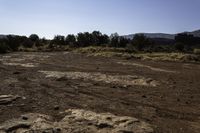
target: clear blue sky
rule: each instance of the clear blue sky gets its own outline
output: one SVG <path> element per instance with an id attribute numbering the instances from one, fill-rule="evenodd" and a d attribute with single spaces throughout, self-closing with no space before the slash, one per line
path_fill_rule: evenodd
<path id="1" fill-rule="evenodd" d="M 129 34 L 139 32 L 158 32 L 173 33 L 185 31 L 189 31 L 193 30 L 200 29 L 200 0 L 0 0 L 0 34 L 9 34 L 30 35 L 31 33 L 35 33 L 42 37 L 52 38 L 55 35 L 59 34 L 66 35 L 71 33 L 75 34 L 79 32 L 98 30 L 104 33 L 111 34 L 109 33 L 117 32 L 122 35 L 125 34 Z"/>

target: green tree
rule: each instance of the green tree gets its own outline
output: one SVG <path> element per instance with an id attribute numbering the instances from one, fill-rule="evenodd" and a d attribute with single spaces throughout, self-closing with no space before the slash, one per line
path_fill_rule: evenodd
<path id="1" fill-rule="evenodd" d="M 28 38 L 21 44 L 26 48 L 30 48 L 33 47 L 34 43 L 33 41 Z"/>
<path id="2" fill-rule="evenodd" d="M 74 47 L 76 43 L 76 39 L 75 35 L 71 34 L 69 34 L 66 38 L 65 42 L 66 40 L 66 44 L 67 44 Z"/>
<path id="3" fill-rule="evenodd" d="M 8 35 L 6 40 L 6 44 L 9 46 L 12 51 L 17 51 L 19 47 L 27 38 L 22 36 L 20 36 Z"/>
<path id="4" fill-rule="evenodd" d="M 3 42 L 5 43 L 1 42 L 0 43 L 0 53 L 4 53 L 8 52 L 9 48 L 9 46 L 5 44 L 7 43 Z"/>
<path id="5" fill-rule="evenodd" d="M 92 41 L 94 46 L 95 45 L 99 46 L 101 44 L 100 40 L 102 35 L 102 33 L 98 31 L 93 31 L 92 34 L 92 38 L 93 36 Z"/>
<path id="6" fill-rule="evenodd" d="M 179 47 L 180 49 L 180 44 L 184 45 L 182 47 L 184 46 L 184 50 L 191 51 L 192 51 L 192 50 L 195 46 L 198 47 L 200 46 L 200 38 L 199 37 L 195 37 L 192 35 L 185 33 L 180 33 L 182 34 L 177 34 L 175 37 L 175 41 L 176 43 Z"/>
<path id="7" fill-rule="evenodd" d="M 77 42 L 79 46 L 84 47 L 92 45 L 94 42 L 92 34 L 88 33 L 90 32 L 86 32 L 84 33 L 78 33 L 77 38 Z"/>
<path id="8" fill-rule="evenodd" d="M 109 44 L 109 40 L 110 42 L 109 37 L 109 36 L 105 34 L 104 33 L 101 37 L 100 35 L 99 41 L 100 45 L 105 45 Z"/>
<path id="9" fill-rule="evenodd" d="M 53 44 L 58 45 L 65 45 L 66 44 L 65 41 L 65 37 L 60 35 L 57 35 L 57 37 L 56 35 L 52 41 Z"/>
<path id="10" fill-rule="evenodd" d="M 130 41 L 130 40 L 123 37 L 120 37 L 119 40 L 119 47 L 125 48 Z"/>
<path id="11" fill-rule="evenodd" d="M 30 40 L 34 42 L 39 41 L 39 36 L 36 34 L 31 34 L 29 37 Z"/>
<path id="12" fill-rule="evenodd" d="M 109 43 L 109 37 L 105 34 L 103 34 L 99 31 L 93 31 L 92 34 L 93 39 L 92 37 L 93 46 L 94 45 L 99 46 L 104 45 Z"/>
<path id="13" fill-rule="evenodd" d="M 113 33 L 112 35 L 111 33 L 110 40 L 111 38 L 110 45 L 112 47 L 118 47 L 119 45 L 119 37 L 118 33 Z"/>
<path id="14" fill-rule="evenodd" d="M 44 44 L 46 44 L 48 41 L 44 36 L 41 40 L 40 38 L 40 42 Z"/>
<path id="15" fill-rule="evenodd" d="M 151 41 L 146 37 L 145 38 L 144 34 L 136 34 L 133 39 L 132 42 L 132 43 L 136 48 L 136 49 L 140 51 L 143 50 L 144 50 L 145 47 L 149 47 L 151 45 Z"/>

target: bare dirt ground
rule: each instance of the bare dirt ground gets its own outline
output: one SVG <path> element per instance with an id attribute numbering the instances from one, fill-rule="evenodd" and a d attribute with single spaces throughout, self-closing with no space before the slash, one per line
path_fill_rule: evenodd
<path id="1" fill-rule="evenodd" d="M 53 53 L 15 53 L 0 55 L 0 124 L 10 119 L 16 118 L 24 114 L 31 113 L 38 113 L 52 116 L 56 121 L 60 121 L 65 116 L 64 112 L 68 109 L 81 109 L 93 111 L 99 113 L 111 113 L 118 116 L 130 116 L 146 122 L 153 126 L 154 132 L 159 133 L 200 133 L 200 65 L 198 64 L 167 62 L 133 60 L 128 60 L 117 58 L 93 57 L 89 57 L 85 55 L 65 52 Z"/>

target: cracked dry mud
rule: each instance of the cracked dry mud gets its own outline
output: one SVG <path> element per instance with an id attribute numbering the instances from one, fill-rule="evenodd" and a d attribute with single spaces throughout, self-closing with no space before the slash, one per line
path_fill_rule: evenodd
<path id="1" fill-rule="evenodd" d="M 0 55 L 0 132 L 16 133 L 55 132 L 69 132 L 73 133 L 82 132 L 97 132 L 102 133 L 106 132 L 143 133 L 147 133 L 151 132 L 158 133 L 200 133 L 200 65 L 198 64 L 147 61 L 133 60 L 126 60 L 118 58 L 91 57 L 81 54 L 77 54 L 69 52 L 39 53 L 25 53 L 15 53 Z"/>

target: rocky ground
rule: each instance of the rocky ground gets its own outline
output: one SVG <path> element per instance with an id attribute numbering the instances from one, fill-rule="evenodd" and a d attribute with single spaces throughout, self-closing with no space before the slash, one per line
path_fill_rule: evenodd
<path id="1" fill-rule="evenodd" d="M 128 60 L 115 57 L 111 58 L 101 57 L 89 57 L 83 54 L 64 52 L 52 52 L 50 53 L 15 53 L 0 55 L 0 133 L 6 132 L 11 133 L 15 132 L 20 133 L 61 132 L 74 133 L 91 132 L 108 133 L 112 132 L 131 133 L 200 133 L 200 64 L 168 62 L 148 61 L 143 61 L 134 59 Z"/>

